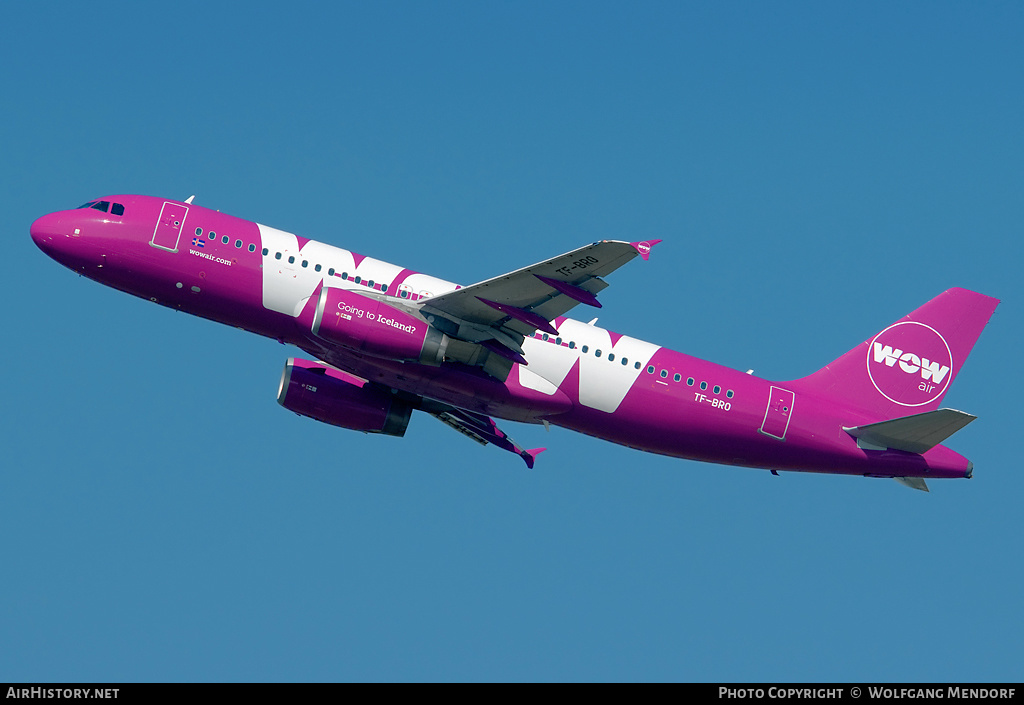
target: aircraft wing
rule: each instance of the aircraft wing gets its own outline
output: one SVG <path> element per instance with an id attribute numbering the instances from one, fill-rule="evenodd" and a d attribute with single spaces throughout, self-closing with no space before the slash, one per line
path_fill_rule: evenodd
<path id="1" fill-rule="evenodd" d="M 595 295 L 609 286 L 602 278 L 638 255 L 646 260 L 652 247 L 661 240 L 643 242 L 600 241 L 530 266 L 431 298 L 424 303 L 421 310 L 424 314 L 438 316 L 449 322 L 446 333 L 460 340 L 482 345 L 511 361 L 523 363 L 521 345 L 525 336 L 540 330 L 553 334 L 558 333 L 549 322 L 581 303 L 601 307 Z"/>
<path id="2" fill-rule="evenodd" d="M 490 443 L 516 454 L 523 458 L 528 467 L 532 469 L 537 455 L 546 448 L 524 449 L 517 444 L 500 429 L 490 417 L 456 408 L 450 407 L 445 410 L 428 410 L 427 412 L 434 416 L 447 425 L 483 445 Z"/>

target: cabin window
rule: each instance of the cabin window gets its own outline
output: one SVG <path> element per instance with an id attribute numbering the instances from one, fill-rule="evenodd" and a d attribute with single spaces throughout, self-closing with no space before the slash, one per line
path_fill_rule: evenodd
<path id="1" fill-rule="evenodd" d="M 568 343 L 568 347 L 571 349 L 575 349 L 575 341 L 571 341 Z"/>
<path id="2" fill-rule="evenodd" d="M 335 269 L 333 268 L 329 268 L 328 273 L 329 276 L 334 276 L 335 274 Z"/>
<path id="3" fill-rule="evenodd" d="M 387 293 L 388 287 L 388 285 L 382 283 L 381 288 L 382 293 Z"/>
<path id="4" fill-rule="evenodd" d="M 295 260 L 295 257 L 293 256 L 289 256 L 288 261 L 289 264 L 294 264 Z"/>
<path id="5" fill-rule="evenodd" d="M 402 298 L 408 298 L 408 291 L 404 290 L 401 290 L 400 294 Z"/>
<path id="6" fill-rule="evenodd" d="M 731 398 L 730 399 L 734 397 L 734 391 L 730 389 L 726 393 L 727 398 Z"/>
<path id="7" fill-rule="evenodd" d="M 347 272 L 343 272 L 340 277 L 344 280 L 348 280 L 348 276 Z"/>
<path id="8" fill-rule="evenodd" d="M 255 244 L 249 244 L 248 249 L 249 252 L 255 252 L 256 248 Z"/>
<path id="9" fill-rule="evenodd" d="M 211 241 L 215 240 L 217 236 L 215 232 L 214 231 L 210 231 L 208 236 Z"/>
<path id="10" fill-rule="evenodd" d="M 634 366 L 636 370 L 640 370 L 642 366 L 641 363 L 642 362 L 637 361 Z"/>
<path id="11" fill-rule="evenodd" d="M 267 256 L 269 253 L 269 249 L 267 248 L 263 248 L 262 250 L 262 254 L 263 256 Z"/>
<path id="12" fill-rule="evenodd" d="M 713 393 L 717 395 L 721 392 L 721 388 L 719 385 L 715 385 L 713 389 Z"/>
<path id="13" fill-rule="evenodd" d="M 235 247 L 240 249 L 241 248 L 243 243 L 242 242 L 240 239 L 236 239 L 235 243 Z"/>
<path id="14" fill-rule="evenodd" d="M 596 349 L 598 350 L 595 350 L 595 356 L 598 358 L 600 358 L 602 353 L 600 349 Z"/>
<path id="15" fill-rule="evenodd" d="M 707 390 L 708 386 L 708 384 L 705 380 L 700 383 L 700 388 L 703 392 L 703 390 Z"/>
<path id="16" fill-rule="evenodd" d="M 230 237 L 226 235 L 222 236 L 222 243 L 224 244 L 228 244 L 230 240 Z"/>
<path id="17" fill-rule="evenodd" d="M 647 367 L 647 372 L 648 374 L 652 374 L 655 372 L 655 368 L 652 364 Z"/>
<path id="18" fill-rule="evenodd" d="M 607 357 L 608 360 L 610 361 L 614 361 L 615 357 L 614 353 L 609 353 Z"/>
<path id="19" fill-rule="evenodd" d="M 692 387 L 695 381 L 693 377 L 689 377 L 687 380 L 687 385 Z"/>
<path id="20" fill-rule="evenodd" d="M 201 227 L 197 227 L 195 230 L 195 235 L 200 236 L 202 235 L 203 231 L 203 230 Z"/>
<path id="21" fill-rule="evenodd" d="M 673 380 L 677 383 L 681 381 L 681 374 L 677 373 L 673 375 Z"/>
<path id="22" fill-rule="evenodd" d="M 360 284 L 361 282 L 361 277 L 357 275 L 358 276 L 355 276 L 353 280 L 355 284 Z"/>
<path id="23" fill-rule="evenodd" d="M 282 258 L 282 254 L 281 252 L 277 252 L 275 255 L 275 259 L 279 260 Z"/>
<path id="24" fill-rule="evenodd" d="M 588 352 L 588 347 L 587 345 L 583 345 L 581 348 L 581 352 L 585 354 Z"/>
<path id="25" fill-rule="evenodd" d="M 303 260 L 301 265 L 303 268 L 307 268 L 308 266 L 308 260 Z"/>
<path id="26" fill-rule="evenodd" d="M 316 264 L 314 268 L 314 269 L 316 272 L 320 272 L 322 269 L 322 265 L 320 264 Z"/>

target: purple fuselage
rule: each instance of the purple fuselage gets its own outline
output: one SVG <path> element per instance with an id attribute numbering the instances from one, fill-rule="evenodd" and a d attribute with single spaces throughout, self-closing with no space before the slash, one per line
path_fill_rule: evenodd
<path id="1" fill-rule="evenodd" d="M 504 382 L 475 366 L 444 360 L 429 365 L 415 360 L 416 349 L 391 356 L 367 343 L 361 351 L 334 341 L 324 320 L 315 321 L 314 303 L 324 287 L 331 296 L 331 307 L 343 311 L 352 295 L 413 308 L 437 295 L 457 288 L 454 284 L 189 203 L 152 197 L 123 195 L 104 197 L 107 211 L 93 206 L 41 216 L 30 228 L 34 241 L 49 256 L 78 273 L 138 297 L 291 344 L 343 371 L 388 388 L 486 415 L 528 423 L 547 422 L 630 447 L 674 457 L 761 468 L 890 477 L 970 477 L 970 462 L 941 444 L 923 453 L 862 448 L 844 428 L 886 420 L 872 404 L 837 398 L 817 374 L 799 381 L 773 382 L 564 317 L 551 321 L 557 335 L 539 331 L 521 345 L 528 365 L 516 364 Z M 413 318 L 392 317 L 387 323 L 397 332 L 424 335 Z M 123 207 L 123 214 L 112 213 L 114 204 Z"/>

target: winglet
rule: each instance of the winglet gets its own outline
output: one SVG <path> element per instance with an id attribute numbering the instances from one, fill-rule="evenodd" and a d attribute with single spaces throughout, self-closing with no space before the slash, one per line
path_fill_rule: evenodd
<path id="1" fill-rule="evenodd" d="M 546 448 L 536 448 L 534 449 L 528 449 L 520 451 L 519 455 L 524 459 L 529 469 L 533 469 L 536 458 L 540 453 L 546 451 Z"/>
<path id="2" fill-rule="evenodd" d="M 638 252 L 644 261 L 648 260 L 651 249 L 663 240 L 657 238 L 656 240 L 652 240 L 630 243 Z"/>

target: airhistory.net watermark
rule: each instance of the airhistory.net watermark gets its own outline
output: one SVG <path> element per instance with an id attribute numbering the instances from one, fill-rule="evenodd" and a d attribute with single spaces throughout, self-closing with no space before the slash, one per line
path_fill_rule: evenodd
<path id="1" fill-rule="evenodd" d="M 114 699 L 118 697 L 119 688 L 72 688 L 34 687 L 7 687 L 5 698 L 30 699 Z"/>

